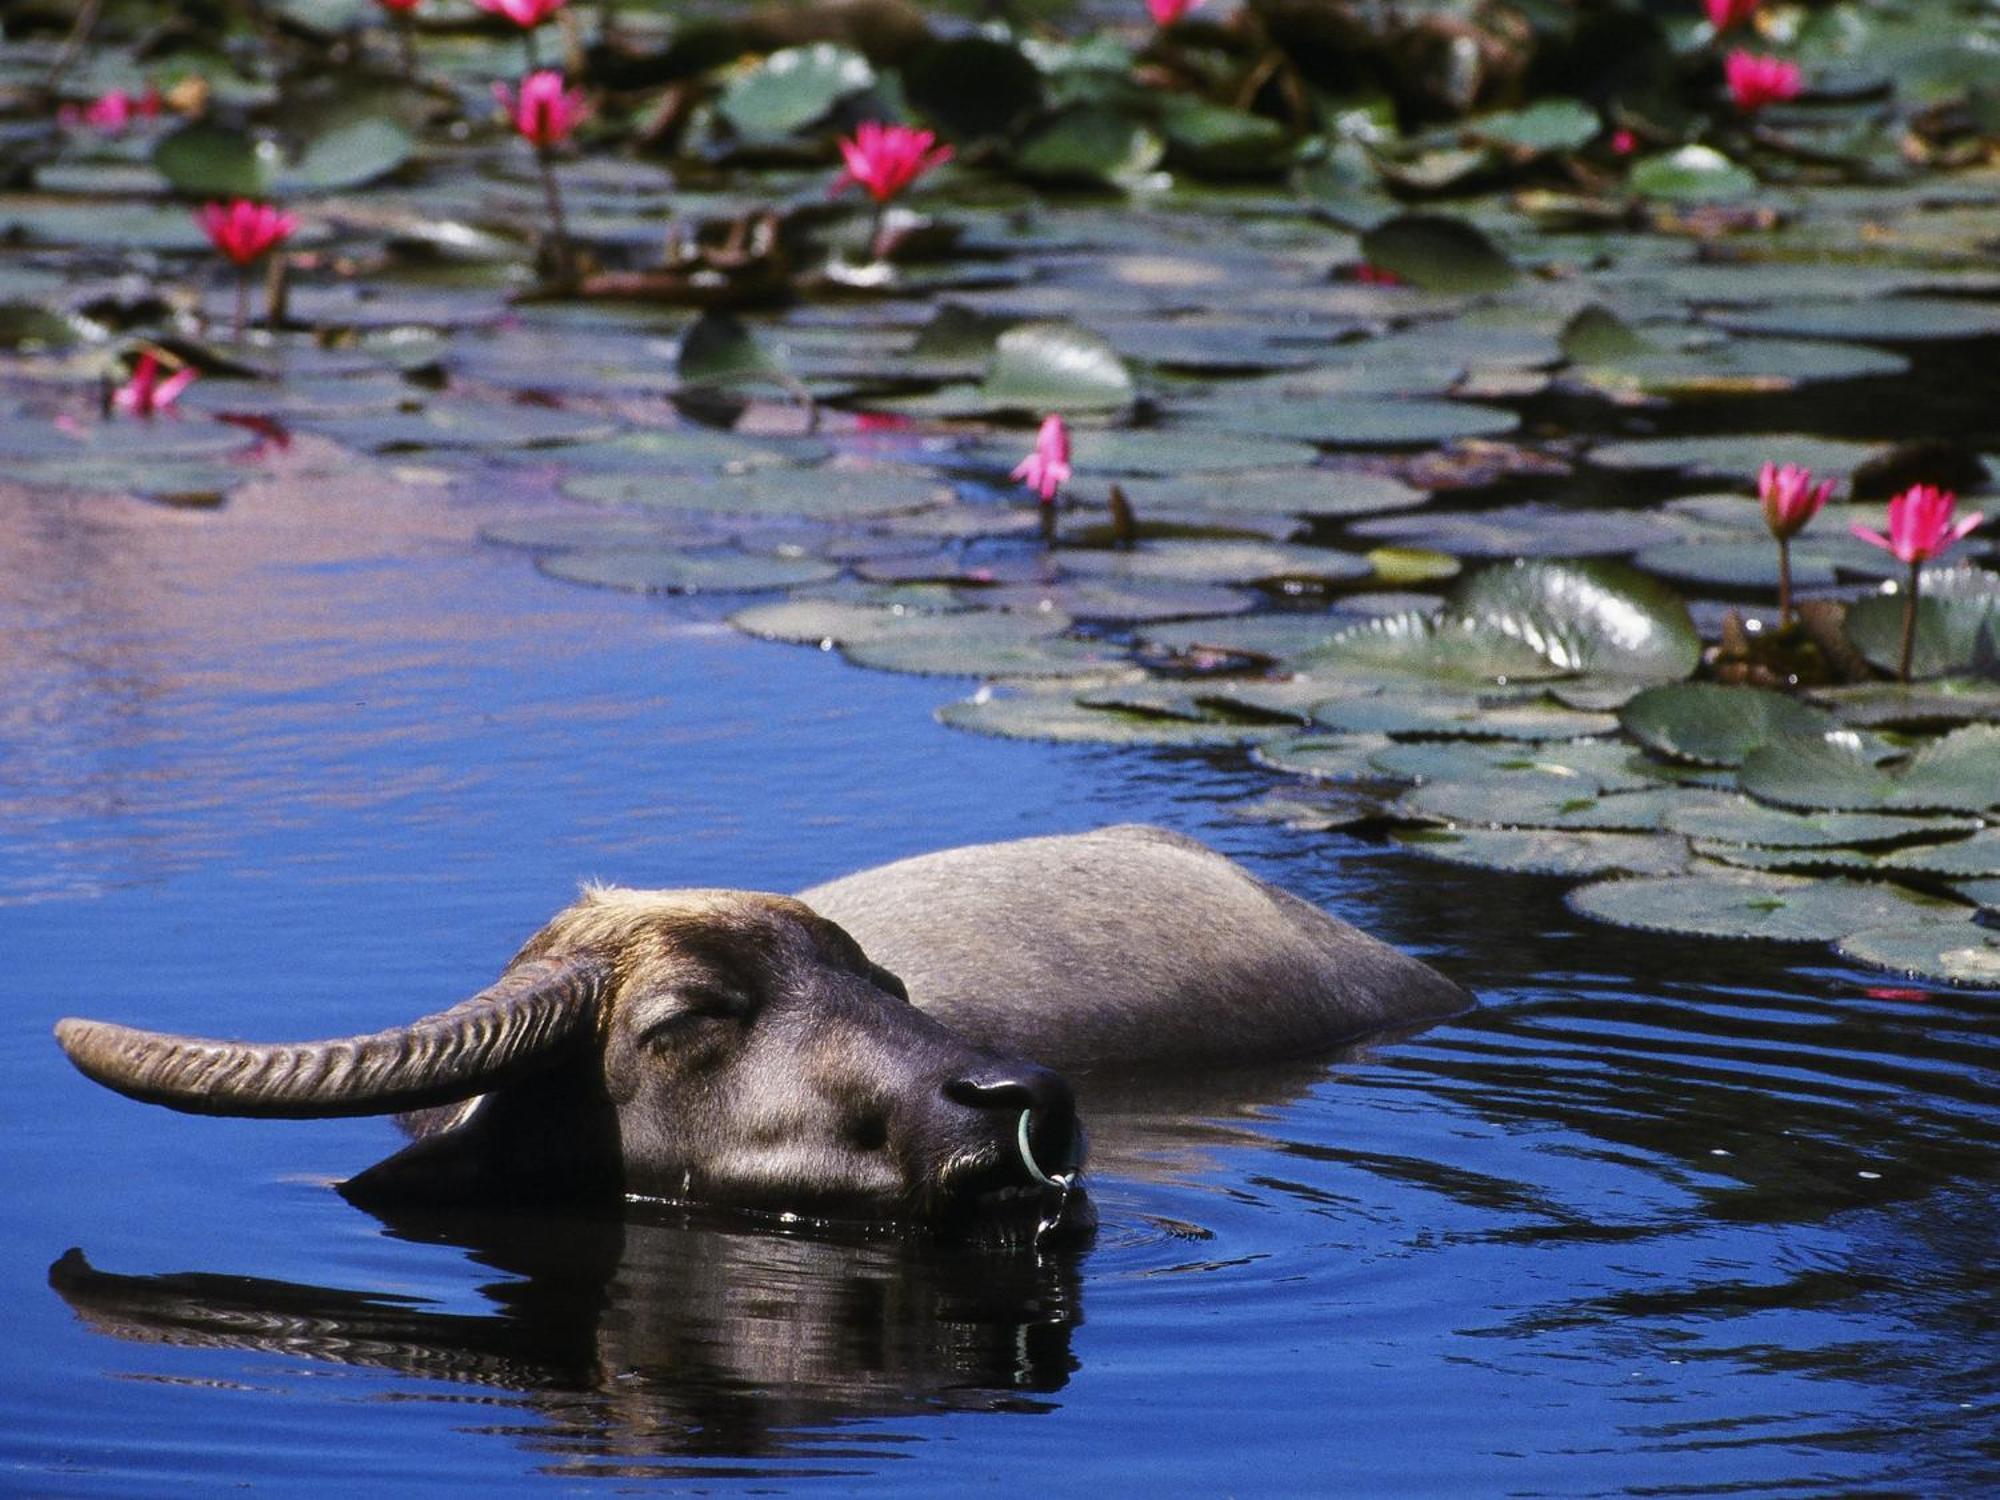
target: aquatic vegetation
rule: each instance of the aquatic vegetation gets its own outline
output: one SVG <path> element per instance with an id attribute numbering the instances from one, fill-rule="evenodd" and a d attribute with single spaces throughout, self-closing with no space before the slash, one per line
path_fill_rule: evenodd
<path id="1" fill-rule="evenodd" d="M 551 158 L 551 149 L 566 140 L 589 112 L 589 105 L 580 91 L 566 88 L 561 71 L 544 69 L 532 73 L 522 80 L 517 93 L 498 81 L 493 86 L 494 95 L 522 138 L 533 147 L 550 218 L 552 257 L 558 278 L 568 278 L 571 255 L 563 205 Z"/>
<path id="2" fill-rule="evenodd" d="M 1828 479 L 1815 485 L 1811 470 L 1795 465 L 1778 466 L 1766 463 L 1758 473 L 1758 490 L 1766 525 L 1779 546 L 1779 622 L 1782 627 L 1793 618 L 1790 540 L 1823 509 L 1833 490 L 1834 482 Z"/>
<path id="3" fill-rule="evenodd" d="M 1801 92 L 1802 76 L 1799 67 L 1790 60 L 1740 51 L 1732 51 L 1725 59 L 1725 77 L 1732 101 L 1738 110 L 1747 114 L 1794 98 Z"/>
<path id="4" fill-rule="evenodd" d="M 154 352 L 146 351 L 139 356 L 131 377 L 112 392 L 111 403 L 113 409 L 139 418 L 150 418 L 172 407 L 179 396 L 199 375 L 193 367 L 183 367 L 162 379 L 160 362 Z"/>
<path id="5" fill-rule="evenodd" d="M 1071 479 L 1070 442 L 1067 429 L 1060 415 L 1050 414 L 1042 422 L 1032 451 L 1011 472 L 1011 477 L 1021 482 L 1038 496 L 1041 508 L 1043 534 L 1046 539 L 1053 539 L 1056 527 L 1055 503 L 1061 490 Z"/>
<path id="6" fill-rule="evenodd" d="M 1891 499 L 1888 506 L 1888 531 L 1886 535 L 1855 522 L 1850 529 L 1856 537 L 1892 553 L 1909 568 L 1897 675 L 1902 682 L 1909 683 L 1924 563 L 1943 554 L 1983 523 L 1983 515 L 1977 512 L 1955 519 L 1956 494 L 1932 485 L 1916 484 Z"/>

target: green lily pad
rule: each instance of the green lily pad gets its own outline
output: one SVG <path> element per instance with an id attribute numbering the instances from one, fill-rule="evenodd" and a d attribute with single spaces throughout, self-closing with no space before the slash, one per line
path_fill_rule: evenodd
<path id="1" fill-rule="evenodd" d="M 1373 755 L 1391 742 L 1379 735 L 1333 736 L 1318 733 L 1281 735 L 1264 741 L 1252 751 L 1252 760 L 1270 769 L 1323 781 L 1379 781 L 1383 779 L 1372 763 Z"/>
<path id="2" fill-rule="evenodd" d="M 1490 781 L 1431 781 L 1405 794 L 1397 810 L 1409 815 L 1438 819 L 1452 824 L 1638 832 L 1661 831 L 1669 811 L 1710 801 L 1714 794 L 1691 788 L 1659 787 L 1644 790 L 1604 793 L 1554 777 L 1518 776 Z"/>
<path id="3" fill-rule="evenodd" d="M 1093 577 L 1126 581 L 1161 581 L 1245 584 L 1299 579 L 1332 584 L 1367 578 L 1373 570 L 1364 558 L 1332 549 L 1271 543 L 1162 541 L 1145 543 L 1131 551 L 1068 550 L 1061 554 L 1063 566 L 1068 571 Z"/>
<path id="4" fill-rule="evenodd" d="M 988 691 L 938 709 L 935 717 L 950 727 L 1007 738 L 1083 743 L 1201 746 L 1238 744 L 1270 732 L 1249 726 L 1163 715 L 1084 706 L 1067 694 Z"/>
<path id="5" fill-rule="evenodd" d="M 1628 179 L 1631 189 L 1646 196 L 1684 204 L 1734 201 L 1758 192 L 1759 184 L 1755 175 L 1715 149 L 1693 143 L 1672 152 L 1644 159 L 1633 166 Z"/>
<path id="6" fill-rule="evenodd" d="M 984 588 L 966 597 L 981 608 L 1033 613 L 1055 610 L 1078 620 L 1144 622 L 1221 616 L 1246 612 L 1257 604 L 1258 595 L 1221 587 L 1181 583 L 1158 584 L 1142 581 L 1065 580 L 1051 583 L 1016 583 Z"/>
<path id="7" fill-rule="evenodd" d="M 679 548 L 622 546 L 561 552 L 540 559 L 536 565 L 543 573 L 560 580 L 631 592 L 673 594 L 703 592 L 766 592 L 825 582 L 839 575 L 839 567 L 816 559 L 739 553 L 692 554 Z"/>
<path id="8" fill-rule="evenodd" d="M 1775 589 L 1779 579 L 1778 550 L 1767 535 L 1761 539 L 1677 541 L 1644 548 L 1633 557 L 1634 564 L 1645 571 L 1699 587 L 1740 590 Z M 1887 555 L 1850 537 L 1810 535 L 1795 540 L 1791 549 L 1792 582 L 1796 589 L 1828 588 L 1853 575 L 1880 576 L 1897 565 Z"/>
<path id="9" fill-rule="evenodd" d="M 2000 676 L 2000 576 L 1971 566 L 1925 570 L 1918 600 L 1911 664 L 1913 677 L 1930 678 L 1968 672 L 1983 676 Z M 1851 605 L 1845 620 L 1848 639 L 1873 666 L 1894 673 L 1899 667 L 1906 599 L 1899 593 L 1873 595 Z"/>
<path id="10" fill-rule="evenodd" d="M 1623 728 L 1649 750 L 1669 758 L 1712 766 L 1736 766 L 1754 748 L 1781 736 L 1817 736 L 1834 727 L 1830 716 L 1783 694 L 1755 688 L 1704 683 L 1673 683 L 1647 688 L 1625 704 L 1618 717 Z"/>
<path id="11" fill-rule="evenodd" d="M 1440 513 L 1432 510 L 1367 519 L 1353 528 L 1354 534 L 1368 538 L 1432 544 L 1465 558 L 1507 558 L 1537 556 L 1577 557 L 1628 552 L 1654 544 L 1676 533 L 1670 524 L 1654 514 L 1603 509 L 1578 509 L 1530 503 L 1488 510 Z"/>
<path id="12" fill-rule="evenodd" d="M 1395 832 L 1394 842 L 1414 853 L 1460 865 L 1509 873 L 1570 877 L 1619 873 L 1641 876 L 1674 874 L 1687 864 L 1686 840 L 1669 835 L 1538 829 L 1458 828 L 1422 828 Z"/>
<path id="13" fill-rule="evenodd" d="M 1225 805 L 1223 810 L 1233 817 L 1249 821 L 1274 823 L 1299 832 L 1325 832 L 1354 827 L 1378 819 L 1384 813 L 1380 800 L 1352 788 L 1302 788 Z"/>
<path id="14" fill-rule="evenodd" d="M 344 191 L 371 183 L 402 169 L 415 153 L 415 144 L 400 124 L 386 117 L 348 117 L 306 141 L 290 159 L 275 141 L 206 120 L 192 122 L 161 138 L 153 150 L 153 166 L 179 192 L 197 197 L 266 199 L 300 193 Z"/>
<path id="15" fill-rule="evenodd" d="M 672 510 L 803 517 L 821 519 L 882 516 L 917 510 L 950 500 L 950 492 L 932 476 L 918 470 L 830 467 L 808 468 L 777 467 L 711 478 L 674 474 L 610 473 L 588 474 L 564 480 L 563 491 L 576 498 L 601 503 L 636 505 Z"/>
<path id="16" fill-rule="evenodd" d="M 868 89 L 875 81 L 874 70 L 864 55 L 831 42 L 820 42 L 776 51 L 730 81 L 715 104 L 719 114 L 741 135 L 761 141 L 790 136 L 824 120 L 842 100 Z"/>
<path id="17" fill-rule="evenodd" d="M 1350 734 L 1374 733 L 1402 737 L 1458 737 L 1479 739 L 1554 740 L 1599 736 L 1616 731 L 1616 719 L 1608 715 L 1581 712 L 1540 700 L 1495 705 L 1430 696 L 1418 697 L 1402 693 L 1332 699 L 1314 708 L 1314 721 L 1329 729 Z"/>
<path id="18" fill-rule="evenodd" d="M 1362 471 L 1316 468 L 1288 468 L 1214 473 L 1161 479 L 1127 486 L 1128 495 L 1142 516 L 1154 506 L 1176 511 L 1201 511 L 1219 514 L 1289 515 L 1333 518 L 1377 514 L 1422 506 L 1427 495 L 1391 477 Z"/>
<path id="19" fill-rule="evenodd" d="M 1002 333 L 996 341 L 993 359 L 979 392 L 989 409 L 1034 414 L 1115 411 L 1129 406 L 1137 391 L 1130 371 L 1106 339 L 1067 321 L 1020 324 Z"/>
<path id="20" fill-rule="evenodd" d="M 1160 122 L 1172 160 L 1199 174 L 1223 177 L 1272 174 L 1288 164 L 1291 154 L 1291 137 L 1282 125 L 1269 117 L 1215 104 L 1189 94 L 1169 93 L 1162 96 Z"/>
<path id="21" fill-rule="evenodd" d="M 1510 260 L 1479 230 L 1464 220 L 1437 214 L 1404 214 L 1373 226 L 1361 236 L 1361 250 L 1369 263 L 1422 290 L 1451 293 L 1485 293 L 1501 291 L 1512 285 L 1518 273 Z"/>
<path id="22" fill-rule="evenodd" d="M 1221 398 L 1207 403 L 1185 403 L 1181 411 L 1189 422 L 1206 423 L 1231 431 L 1294 439 L 1323 446 L 1377 448 L 1437 445 L 1472 438 L 1502 436 L 1519 428 L 1519 415 L 1506 409 L 1457 401 L 1413 399 L 1355 399 L 1297 400 L 1275 405 L 1253 399 L 1231 400 L 1226 389 Z"/>
<path id="23" fill-rule="evenodd" d="M 1576 888 L 1566 898 L 1572 910 L 1618 926 L 1682 935 L 1764 939 L 1781 942 L 1833 942 L 1854 933 L 1889 927 L 1964 925 L 1972 909 L 1914 893 L 1894 884 L 1745 873 L 1740 875 L 1700 874 L 1648 879 L 1603 881 Z"/>
<path id="24" fill-rule="evenodd" d="M 1597 445 L 1588 455 L 1593 464 L 1621 471 L 1675 470 L 1706 480 L 1752 486 L 1763 463 L 1792 464 L 1811 469 L 1819 476 L 1843 477 L 1874 452 L 1867 444 L 1809 436 L 1745 434 L 1713 437 L 1656 438 Z"/>
<path id="25" fill-rule="evenodd" d="M 1955 883 L 1952 888 L 1957 895 L 1973 903 L 1989 914 L 2000 913 L 2000 879 L 1977 879 Z"/>
<path id="26" fill-rule="evenodd" d="M 1489 568 L 1465 578 L 1452 594 L 1451 606 L 1457 614 L 1526 643 L 1558 667 L 1605 677 L 1680 679 L 1692 672 L 1700 659 L 1702 643 L 1685 604 L 1676 593 L 1619 562 L 1590 558 L 1586 560 L 1525 560 Z"/>
<path id="27" fill-rule="evenodd" d="M 614 427 L 600 415 L 540 406 L 510 405 L 448 397 L 428 402 L 419 410 L 337 412 L 322 416 L 299 414 L 292 419 L 295 424 L 352 448 L 379 453 L 441 449 L 532 448 L 569 444 L 606 436 Z"/>
<path id="28" fill-rule="evenodd" d="M 844 654 L 856 665 L 911 674 L 990 677 L 1057 677 L 1090 674 L 1121 663 L 1115 647 L 1058 637 L 1047 619 L 1033 616 L 968 611 L 948 614 L 898 616 L 880 632 L 840 643 Z"/>
<path id="29" fill-rule="evenodd" d="M 1886 869 L 1912 871 L 1955 878 L 1979 878 L 2000 876 L 2000 829 L 1985 828 L 1964 838 L 1945 843 L 1916 846 L 1896 850 L 1882 858 L 1882 864 Z"/>
<path id="30" fill-rule="evenodd" d="M 1910 838 L 1968 831 L 1980 826 L 1977 821 L 1942 817 L 1909 817 L 1884 814 L 1828 812 L 1801 813 L 1767 806 L 1745 797 L 1700 802 L 1668 813 L 1666 828 L 1696 838 L 1783 849 L 1812 849 L 1892 843 Z"/>
<path id="31" fill-rule="evenodd" d="M 1901 769 L 1885 769 L 1871 760 L 1859 737 L 1845 731 L 1820 737 L 1778 739 L 1748 753 L 1738 774 L 1744 790 L 1761 800 L 1789 807 L 1846 811 L 1981 812 L 2000 803 L 2000 726 L 1974 724 L 1923 746 Z"/>
<path id="32" fill-rule="evenodd" d="M 908 629 L 906 618 L 912 612 L 836 599 L 800 598 L 746 608 L 729 616 L 729 624 L 747 633 L 765 639 L 815 645 L 827 650 L 837 645 L 883 637 Z M 1055 634 L 1067 627 L 1067 619 L 1048 627 Z"/>
<path id="33" fill-rule="evenodd" d="M 1845 958 L 1871 967 L 1938 982 L 2000 989 L 2000 933 L 1977 928 L 1892 926 L 1849 934 L 1836 943 L 1836 951 Z"/>
<path id="34" fill-rule="evenodd" d="M 1526 777 L 1546 786 L 1566 786 L 1578 792 L 1629 791 L 1658 786 L 1660 780 L 1632 767 L 1632 753 L 1624 744 L 1607 740 L 1572 740 L 1551 742 L 1467 741 L 1398 742 L 1381 750 L 1371 759 L 1376 768 L 1387 774 L 1418 783 L 1434 781 L 1506 781 Z"/>
<path id="35" fill-rule="evenodd" d="M 1733 330 L 1811 338 L 1901 342 L 1988 337 L 2000 332 L 2000 308 L 1963 299 L 1893 296 L 1851 300 L 1809 300 L 1720 310 L 1706 314 L 1707 320 Z"/>
<path id="36" fill-rule="evenodd" d="M 1467 122 L 1464 130 L 1476 139 L 1525 153 L 1541 154 L 1579 150 L 1595 138 L 1602 128 L 1597 112 L 1577 99 L 1558 97 L 1540 100 L 1523 109 L 1481 115 Z"/>
<path id="37" fill-rule="evenodd" d="M 1857 727 L 1926 728 L 1977 722 L 2000 722 L 2000 681 L 1962 677 L 1931 680 L 1908 686 L 1898 683 L 1874 683 L 1815 691 L 1813 698 L 1833 708 L 1844 723 Z"/>
<path id="38" fill-rule="evenodd" d="M 1409 613 L 1371 619 L 1342 630 L 1322 646 L 1292 655 L 1291 661 L 1310 670 L 1352 677 L 1374 684 L 1475 688 L 1515 682 L 1544 680 L 1565 674 L 1566 669 L 1553 664 L 1532 645 L 1480 620 Z"/>
<path id="39" fill-rule="evenodd" d="M 1061 186 L 1097 186 L 1122 187 L 1135 183 L 1158 167 L 1165 153 L 1165 142 L 1159 134 L 1117 110 L 1090 103 L 1061 111 L 1030 130 L 1014 151 L 1014 169 L 1027 180 Z"/>
<path id="40" fill-rule="evenodd" d="M 10 299 L 0 302 L 0 347 L 12 352 L 25 353 L 64 349 L 84 340 L 92 330 L 90 325 L 57 309 L 34 302 Z"/>

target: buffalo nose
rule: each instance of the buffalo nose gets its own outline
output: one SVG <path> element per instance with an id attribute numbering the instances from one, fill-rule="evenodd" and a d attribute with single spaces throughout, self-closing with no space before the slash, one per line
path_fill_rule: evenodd
<path id="1" fill-rule="evenodd" d="M 1061 1075 L 1028 1063 L 1010 1063 L 968 1072 L 945 1085 L 944 1093 L 952 1101 L 969 1108 L 1025 1117 L 1023 1145 L 1032 1158 L 1027 1164 L 1033 1172 L 1050 1176 L 1075 1169 L 1081 1164 L 1082 1140 L 1071 1087 Z"/>

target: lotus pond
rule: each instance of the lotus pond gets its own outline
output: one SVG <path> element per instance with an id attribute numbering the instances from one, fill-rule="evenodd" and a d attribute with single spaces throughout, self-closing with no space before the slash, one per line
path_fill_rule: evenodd
<path id="1" fill-rule="evenodd" d="M 1991 1295 L 2000 981 L 2000 15 L 1978 4 L 1228 7 L 1022 6 L 569 4 L 529 32 L 467 4 L 268 0 L 238 8 L 47 2 L 0 12 L 0 926 L 14 964 L 3 1015 L 1 1491 L 26 1494 L 728 1492 L 1979 1494 L 2000 1483 L 2000 1383 Z M 386 1121 L 205 1121 L 139 1108 L 79 1079 L 48 1036 L 64 1013 L 216 1036 L 341 1035 L 392 1024 L 470 994 L 585 880 L 786 890 L 919 850 L 1124 820 L 1185 830 L 1466 982 L 1483 1008 L 1424 1034 L 1246 1076 L 1085 1081 L 1097 1240 L 1010 1256 L 906 1237 L 655 1210 L 620 1220 L 368 1216 L 331 1187 L 397 1144 Z M 933 129 L 928 168 L 877 203 L 837 181 L 841 139 L 878 120 Z M 1987 524 L 1912 561 L 1855 536 L 1918 485 Z M 1835 488 L 1787 544 L 1788 612 L 1759 485 L 1765 466 L 1800 465 Z M 532 140 L 493 98 L 529 57 L 561 73 L 585 113 Z M 240 197 L 294 221 L 234 270 L 194 213 Z M 1012 477 L 1050 413 L 1065 419 L 1071 471 L 1048 505 Z M 1744 108 L 1730 51 L 1797 64 L 1789 94 Z"/>

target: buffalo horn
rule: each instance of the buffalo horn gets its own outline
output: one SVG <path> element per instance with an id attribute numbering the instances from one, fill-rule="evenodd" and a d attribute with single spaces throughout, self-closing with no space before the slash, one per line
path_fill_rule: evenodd
<path id="1" fill-rule="evenodd" d="M 463 1100 L 546 1065 L 551 1055 L 595 1023 L 610 970 L 596 959 L 569 959 L 521 963 L 491 987 L 448 1010 L 419 1019 L 401 1028 L 348 1038 L 291 1044 L 260 1044 L 182 1037 L 75 1018 L 59 1021 L 55 1035 L 73 1063 L 89 1077 L 130 1097 L 188 1112 L 218 1115 L 302 1118 L 362 1115 L 417 1109 Z"/>

